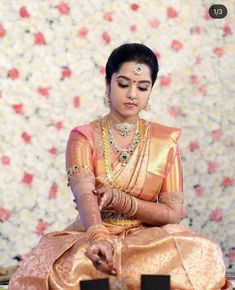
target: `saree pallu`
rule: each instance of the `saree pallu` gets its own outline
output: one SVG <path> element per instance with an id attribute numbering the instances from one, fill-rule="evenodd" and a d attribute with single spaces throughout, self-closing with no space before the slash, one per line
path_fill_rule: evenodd
<path id="1" fill-rule="evenodd" d="M 225 280 L 225 267 L 221 250 L 219 246 L 210 240 L 195 233 L 181 224 L 170 224 L 158 227 L 140 223 L 136 225 L 116 225 L 114 219 L 112 223 L 103 219 L 103 224 L 107 227 L 113 237 L 115 246 L 114 259 L 118 276 L 121 276 L 128 286 L 128 290 L 140 290 L 140 274 L 148 274 L 171 275 L 171 290 L 210 290 L 233 289 L 230 283 Z M 63 231 L 46 234 L 22 263 L 20 267 L 11 278 L 9 290 L 76 290 L 80 289 L 79 282 L 83 280 L 105 278 L 109 277 L 111 283 L 114 278 L 97 270 L 86 256 L 85 252 L 88 246 L 88 238 L 79 216 L 74 223 Z M 113 152 L 111 152 L 113 173 L 117 181 L 126 187 L 126 192 L 146 201 L 156 202 L 158 197 L 167 192 L 180 192 L 183 188 L 181 160 L 177 144 L 180 133 L 179 129 L 167 127 L 156 123 L 148 123 L 143 121 L 146 127 L 145 134 L 145 142 L 141 151 L 136 150 L 125 167 L 120 165 Z M 96 177 L 96 186 L 105 183 L 105 171 L 102 142 L 102 119 L 83 126 L 76 127 L 71 133 L 68 141 L 66 153 L 66 162 L 67 166 L 87 164 Z"/>

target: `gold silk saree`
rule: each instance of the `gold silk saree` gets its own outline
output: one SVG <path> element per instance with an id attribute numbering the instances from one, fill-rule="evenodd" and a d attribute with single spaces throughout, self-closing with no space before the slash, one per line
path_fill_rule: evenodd
<path id="1" fill-rule="evenodd" d="M 171 275 L 171 290 L 211 290 L 232 289 L 230 283 L 225 280 L 225 267 L 220 247 L 212 241 L 195 233 L 181 224 L 169 224 L 162 226 L 153 226 L 141 223 L 140 221 L 104 216 L 103 223 L 108 228 L 114 239 L 115 243 L 114 263 L 118 273 L 128 286 L 128 290 L 140 290 L 140 274 L 148 274 Z M 112 282 L 112 277 L 97 270 L 89 259 L 84 255 L 88 245 L 88 237 L 78 216 L 77 220 L 65 230 L 51 233 L 44 235 L 37 246 L 33 249 L 12 277 L 9 287 L 10 290 L 74 290 L 80 289 L 79 282 L 83 280 L 105 278 L 109 277 Z M 180 154 L 177 143 L 181 130 L 156 123 L 140 120 L 145 127 L 144 143 L 137 145 L 142 147 L 137 148 L 124 167 L 110 148 L 109 152 L 112 166 L 112 172 L 116 183 L 126 190 L 125 192 L 143 200 L 151 202 L 159 202 L 163 197 L 171 198 L 171 193 L 183 191 L 183 180 Z M 104 158 L 104 146 L 102 136 L 102 125 L 106 118 L 81 126 L 75 127 L 71 132 L 68 140 L 66 154 L 66 166 L 87 165 L 95 177 L 95 186 L 107 184 L 106 170 Z"/>

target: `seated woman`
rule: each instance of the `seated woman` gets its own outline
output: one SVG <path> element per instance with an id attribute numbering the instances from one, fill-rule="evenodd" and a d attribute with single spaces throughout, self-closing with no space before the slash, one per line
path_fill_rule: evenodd
<path id="1" fill-rule="evenodd" d="M 46 234 L 23 262 L 10 281 L 10 290 L 28 289 L 39 290 L 79 289 L 79 282 L 83 280 L 105 278 L 115 279 L 113 275 L 119 275 L 128 286 L 128 290 L 136 290 L 140 288 L 140 274 L 163 274 L 171 276 L 171 289 L 192 290 L 209 290 L 232 289 L 231 285 L 225 279 L 225 268 L 221 251 L 218 245 L 208 239 L 202 237 L 180 224 L 183 199 L 183 185 L 180 153 L 177 143 L 182 130 L 143 120 L 139 116 L 140 111 L 149 107 L 148 102 L 158 71 L 158 61 L 152 50 L 141 44 L 123 44 L 112 52 L 106 64 L 106 95 L 105 102 L 110 108 L 109 114 L 86 125 L 78 126 L 71 131 L 67 144 L 66 157 L 66 164 L 68 175 L 68 184 L 73 192 L 79 215 L 74 223 L 63 231 Z"/>

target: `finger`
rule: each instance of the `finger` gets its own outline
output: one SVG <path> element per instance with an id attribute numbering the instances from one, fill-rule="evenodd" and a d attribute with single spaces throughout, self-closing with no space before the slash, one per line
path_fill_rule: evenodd
<path id="1" fill-rule="evenodd" d="M 93 262 L 97 262 L 101 260 L 99 254 L 99 250 L 95 247 L 97 246 L 90 246 L 85 253 L 86 256 Z"/>
<path id="2" fill-rule="evenodd" d="M 113 249 L 111 245 L 112 244 L 108 244 L 108 246 L 102 247 L 101 248 L 101 258 L 103 258 L 109 266 L 110 267 L 114 270 L 115 270 L 115 268 L 113 262 Z"/>
<path id="3" fill-rule="evenodd" d="M 105 207 L 106 201 L 107 200 L 101 199 L 101 200 L 99 207 L 100 211 L 101 210 Z"/>
<path id="4" fill-rule="evenodd" d="M 104 194 L 106 190 L 106 189 L 107 188 L 104 187 L 96 189 L 97 193 L 100 194 Z"/>

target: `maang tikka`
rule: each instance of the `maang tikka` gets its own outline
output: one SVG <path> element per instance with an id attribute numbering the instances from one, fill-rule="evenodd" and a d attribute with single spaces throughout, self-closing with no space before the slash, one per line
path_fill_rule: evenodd
<path id="1" fill-rule="evenodd" d="M 133 70 L 135 74 L 140 75 L 141 74 L 143 70 L 141 64 L 139 63 L 137 63 L 134 68 Z"/>

